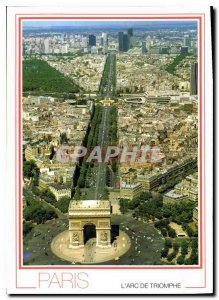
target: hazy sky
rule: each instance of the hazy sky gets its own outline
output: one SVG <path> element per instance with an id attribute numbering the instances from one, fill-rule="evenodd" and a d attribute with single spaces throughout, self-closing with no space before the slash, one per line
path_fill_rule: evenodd
<path id="1" fill-rule="evenodd" d="M 142 27 L 150 25 L 151 26 L 155 25 L 156 27 L 160 25 L 162 29 L 162 26 L 178 26 L 176 27 L 181 26 L 196 27 L 197 22 L 193 21 L 174 21 L 176 20 L 170 21 L 127 21 L 121 20 L 123 21 L 114 21 L 108 20 L 110 21 L 23 21 L 23 28 L 39 28 L 64 27 L 69 26 L 67 27 L 77 28 L 81 27 L 96 28 L 100 28 L 119 27 L 124 28 L 131 27 L 135 28 L 136 27 Z"/>

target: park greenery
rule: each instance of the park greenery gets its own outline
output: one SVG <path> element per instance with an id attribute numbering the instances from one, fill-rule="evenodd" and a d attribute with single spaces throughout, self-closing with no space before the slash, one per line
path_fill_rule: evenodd
<path id="1" fill-rule="evenodd" d="M 126 213 L 128 210 L 132 210 L 137 208 L 140 204 L 145 202 L 151 199 L 152 199 L 152 193 L 150 192 L 144 192 L 139 195 L 140 196 L 135 197 L 131 200 L 129 200 L 121 198 L 120 201 L 120 210 L 122 213 Z"/>
<path id="2" fill-rule="evenodd" d="M 25 178 L 29 179 L 32 186 L 37 186 L 38 184 L 40 171 L 36 164 L 34 160 L 28 160 L 30 161 L 25 160 L 24 162 L 23 160 L 23 174 L 24 178 Z"/>
<path id="3" fill-rule="evenodd" d="M 51 219 L 58 217 L 54 210 L 40 202 L 40 199 L 42 199 L 49 203 L 53 205 L 57 202 L 52 192 L 48 189 L 38 189 L 39 177 L 39 169 L 34 161 L 30 160 L 31 161 L 23 161 L 23 173 L 24 177 L 30 179 L 29 188 L 33 194 L 39 197 L 39 200 L 34 199 L 34 198 L 31 194 L 25 195 L 26 201 L 26 206 L 23 213 L 24 220 L 29 222 L 24 223 L 24 234 L 28 233 L 31 229 L 31 222 L 39 224 Z"/>
<path id="4" fill-rule="evenodd" d="M 36 164 L 34 160 L 30 160 L 28 161 L 24 161 L 23 164 L 23 173 L 24 177 L 27 177 L 29 179 L 40 175 L 39 174 L 40 171 Z"/>
<path id="5" fill-rule="evenodd" d="M 172 63 L 168 64 L 165 69 L 168 72 L 174 75 L 175 75 L 176 69 L 176 68 L 182 61 L 184 59 L 189 55 L 191 54 L 188 53 L 186 54 L 180 54 L 175 57 Z"/>
<path id="6" fill-rule="evenodd" d="M 32 192 L 41 199 L 52 205 L 56 208 L 57 208 L 63 213 L 67 213 L 71 197 L 65 196 L 61 198 L 57 201 L 53 193 L 47 188 L 43 189 L 39 189 L 39 188 L 35 186 L 36 187 L 32 187 Z"/>
<path id="7" fill-rule="evenodd" d="M 134 210 L 133 216 L 137 218 L 144 218 L 148 219 L 152 218 L 152 219 L 156 218 L 161 219 L 162 217 L 162 204 L 163 206 L 162 196 L 158 194 L 153 194 L 150 192 L 143 192 L 138 196 L 129 201 L 126 199 L 120 199 L 120 209 L 123 214 L 129 210 Z"/>
<path id="8" fill-rule="evenodd" d="M 179 202 L 172 204 L 173 203 L 168 203 L 163 205 L 163 217 L 168 218 L 172 217 L 171 218 L 172 221 L 178 223 L 176 224 L 182 225 L 192 222 L 193 212 L 193 210 L 197 204 L 196 203 L 192 201 L 188 201 L 184 202 L 185 201 L 179 201 Z"/>
<path id="9" fill-rule="evenodd" d="M 180 201 L 176 203 L 170 203 L 164 204 L 162 195 L 157 193 L 145 192 L 139 195 L 131 200 L 124 199 L 120 199 L 120 210 L 122 213 L 126 213 L 129 211 L 131 211 L 134 218 L 136 218 L 148 221 L 150 220 L 155 221 L 154 225 L 161 233 L 164 237 L 168 237 L 175 238 L 176 234 L 175 230 L 170 226 L 170 222 L 174 222 L 182 226 L 183 230 L 185 230 L 189 237 L 197 237 L 198 233 L 196 228 L 196 230 L 189 225 L 193 222 L 193 210 L 197 203 L 190 201 Z"/>
<path id="10" fill-rule="evenodd" d="M 132 212 L 133 217 L 144 220 L 152 220 L 156 229 L 159 230 L 165 239 L 164 247 L 161 251 L 161 258 L 165 259 L 165 264 L 176 264 L 183 265 L 181 264 L 189 265 L 198 264 L 198 247 L 197 230 L 192 229 L 190 226 L 190 222 L 192 222 L 192 215 L 193 209 L 197 204 L 189 200 L 188 202 L 180 201 L 175 204 L 163 204 L 163 196 L 157 193 L 145 192 L 132 200 L 120 199 L 120 209 L 122 213 Z M 182 226 L 183 230 L 185 230 L 190 238 L 182 239 L 177 238 L 176 231 L 170 226 L 170 222 L 175 222 Z"/>
<path id="11" fill-rule="evenodd" d="M 68 211 L 68 209 L 71 198 L 67 196 L 65 196 L 61 198 L 56 202 L 55 206 L 62 212 L 65 213 L 69 212 Z"/>
<path id="12" fill-rule="evenodd" d="M 56 204 L 56 199 L 53 193 L 47 188 L 43 189 L 39 189 L 38 187 L 32 187 L 32 192 L 37 196 L 46 201 L 46 202 L 51 204 L 54 205 Z"/>
<path id="13" fill-rule="evenodd" d="M 41 95 L 47 92 L 52 93 L 57 93 L 55 92 L 62 93 L 60 92 L 69 93 L 75 93 L 80 91 L 79 86 L 71 80 L 44 61 L 39 59 L 27 59 L 23 61 L 23 92 L 37 92 L 41 94 Z"/>
<path id="14" fill-rule="evenodd" d="M 44 223 L 48 220 L 50 220 L 54 218 L 57 218 L 57 215 L 55 211 L 51 209 L 48 209 L 44 206 L 38 201 L 33 198 L 29 197 L 27 199 L 27 205 L 24 209 L 23 214 L 25 221 L 31 221 L 31 222 L 39 224 Z M 25 232 L 27 232 L 27 226 L 31 226 L 29 225 L 25 225 Z"/>

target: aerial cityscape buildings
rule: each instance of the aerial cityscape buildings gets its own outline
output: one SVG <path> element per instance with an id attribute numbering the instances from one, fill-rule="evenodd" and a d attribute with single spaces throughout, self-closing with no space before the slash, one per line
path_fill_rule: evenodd
<path id="1" fill-rule="evenodd" d="M 143 265 L 156 264 L 198 264 L 198 228 L 199 224 L 198 169 L 198 114 L 199 100 L 198 91 L 197 24 L 193 22 L 167 22 L 164 26 L 157 21 L 152 24 L 144 22 L 136 24 L 131 22 L 125 27 L 122 22 L 108 22 L 104 26 L 96 21 L 94 26 L 52 28 L 24 29 L 23 34 L 23 171 L 23 208 L 24 252 L 33 253 L 24 259 L 25 264 L 114 263 Z M 39 247 L 41 238 L 44 247 Z"/>

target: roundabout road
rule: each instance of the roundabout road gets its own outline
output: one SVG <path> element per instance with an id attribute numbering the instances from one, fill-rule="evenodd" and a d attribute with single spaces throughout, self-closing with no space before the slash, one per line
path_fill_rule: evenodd
<path id="1" fill-rule="evenodd" d="M 83 248 L 73 249 L 69 248 L 69 232 L 70 231 L 66 230 L 57 235 L 52 241 L 51 246 L 52 252 L 57 256 L 61 258 L 74 264 L 80 263 L 85 264 L 91 264 L 107 262 L 108 261 L 119 260 L 121 256 L 125 254 L 129 249 L 131 245 L 131 241 L 129 237 L 125 232 L 120 230 L 119 234 L 109 248 L 102 248 L 96 247 L 96 238 L 89 239 Z"/>

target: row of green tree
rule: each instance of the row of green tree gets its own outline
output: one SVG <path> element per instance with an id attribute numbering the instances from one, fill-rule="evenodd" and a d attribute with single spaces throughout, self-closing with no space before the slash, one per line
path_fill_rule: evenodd
<path id="1" fill-rule="evenodd" d="M 163 237 L 167 237 L 168 236 L 172 238 L 175 238 L 176 236 L 176 231 L 169 225 L 170 221 L 169 219 L 161 219 L 163 220 L 156 221 L 154 224 L 155 227 L 160 231 L 163 236 Z"/>
<path id="2" fill-rule="evenodd" d="M 169 239 L 165 239 L 165 243 L 164 247 L 161 251 L 161 256 L 162 258 L 166 258 L 169 262 L 173 260 L 177 255 L 180 249 L 180 254 L 177 258 L 177 264 L 181 265 L 185 264 L 186 265 L 194 265 L 198 264 L 198 239 L 196 238 L 188 242 L 187 240 L 183 239 L 180 244 L 176 242 L 172 243 L 173 242 Z M 188 255 L 188 250 L 189 246 L 191 249 L 190 257 L 186 258 L 187 253 Z M 170 248 L 174 250 L 169 253 Z"/>
<path id="3" fill-rule="evenodd" d="M 164 258 L 166 257 L 168 261 L 172 261 L 177 255 L 178 254 L 180 245 L 177 242 L 173 243 L 172 242 L 170 239 L 165 239 L 165 245 L 163 249 L 161 251 L 161 257 Z M 174 249 L 173 250 L 170 254 L 169 251 L 170 249 Z"/>
<path id="4" fill-rule="evenodd" d="M 88 150 L 90 150 L 97 145 L 99 130 L 99 126 L 101 122 L 102 118 L 102 109 L 101 105 L 97 104 L 94 111 L 93 117 L 90 123 L 90 128 L 88 137 L 87 142 L 87 146 L 86 144 Z"/>
<path id="5" fill-rule="evenodd" d="M 86 179 L 88 171 L 91 167 L 91 164 L 87 162 L 88 155 L 89 155 L 91 150 L 96 146 L 98 142 L 99 128 L 102 118 L 102 109 L 101 105 L 97 104 L 95 107 L 94 113 L 92 119 L 90 123 L 88 136 L 85 145 L 87 147 L 88 151 L 87 155 L 85 155 L 82 162 L 79 170 L 80 174 L 78 179 L 77 184 L 79 188 L 83 188 L 85 187 Z"/>
<path id="6" fill-rule="evenodd" d="M 110 69 L 110 57 L 111 56 L 107 55 L 105 63 L 103 72 L 100 83 L 99 87 L 99 91 L 102 95 L 103 93 L 103 91 L 107 84 L 109 71 Z"/>
<path id="7" fill-rule="evenodd" d="M 112 106 L 110 111 L 109 122 L 109 139 L 108 137 L 109 145 L 117 146 L 117 125 L 118 111 L 116 106 Z"/>
<path id="8" fill-rule="evenodd" d="M 102 96 L 104 92 L 104 89 L 106 89 L 109 82 L 108 83 L 109 77 L 110 74 L 111 76 L 111 79 L 110 77 L 112 88 L 112 94 L 115 94 L 116 90 L 116 55 L 114 54 L 109 54 L 107 56 L 103 72 L 100 83 L 99 87 L 99 91 Z M 111 71 L 111 75 L 110 73 L 110 66 L 112 67 Z"/>
<path id="9" fill-rule="evenodd" d="M 111 109 L 109 119 L 108 139 L 109 145 L 115 146 L 118 145 L 118 141 L 117 130 L 118 130 L 117 126 L 118 114 L 118 110 L 116 106 L 112 106 Z M 116 158 L 111 158 L 111 168 L 114 173 L 114 175 L 115 177 L 118 170 L 118 158 L 114 157 Z"/>
<path id="10" fill-rule="evenodd" d="M 114 54 L 112 55 L 113 63 L 113 71 L 111 80 L 113 81 L 111 81 L 112 87 L 112 95 L 115 95 L 116 93 L 116 83 L 117 79 L 116 74 L 116 55 Z"/>

